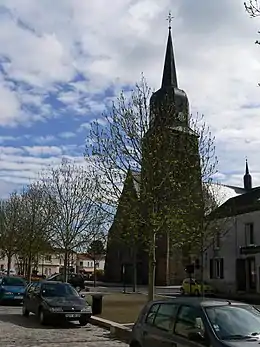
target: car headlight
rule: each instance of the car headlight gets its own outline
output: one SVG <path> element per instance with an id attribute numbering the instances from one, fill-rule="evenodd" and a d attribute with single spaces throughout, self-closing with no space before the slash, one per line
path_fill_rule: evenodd
<path id="1" fill-rule="evenodd" d="M 5 294 L 10 295 L 12 295 L 14 293 L 6 291 Z"/>
<path id="2" fill-rule="evenodd" d="M 49 308 L 51 312 L 59 312 L 63 311 L 61 307 L 51 307 Z"/>
<path id="3" fill-rule="evenodd" d="M 92 311 L 91 306 L 86 306 L 88 307 L 84 307 L 81 311 L 82 312 L 91 312 Z"/>

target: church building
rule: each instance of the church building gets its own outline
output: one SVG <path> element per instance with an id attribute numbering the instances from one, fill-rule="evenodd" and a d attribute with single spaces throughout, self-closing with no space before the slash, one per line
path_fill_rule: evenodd
<path id="1" fill-rule="evenodd" d="M 149 128 L 143 139 L 141 172 L 128 172 L 113 224 L 109 230 L 105 268 L 105 277 L 108 282 L 122 282 L 124 278 L 129 283 L 133 283 L 133 276 L 136 276 L 137 282 L 145 285 L 148 281 L 148 254 L 141 236 L 149 234 L 152 223 L 142 223 L 143 217 L 156 213 L 160 221 L 160 230 L 156 236 L 156 285 L 166 285 L 179 283 L 185 275 L 185 267 L 189 260 L 188 253 L 179 245 L 175 247 L 176 239 L 180 243 L 181 237 L 195 232 L 198 228 L 198 216 L 201 212 L 202 206 L 202 191 L 200 161 L 198 145 L 198 135 L 189 127 L 189 102 L 186 93 L 178 87 L 177 75 L 174 54 L 171 31 L 171 26 L 169 29 L 161 87 L 152 96 L 150 102 L 150 123 Z M 135 232 L 127 241 L 120 237 L 120 233 L 131 235 L 134 226 Z M 135 236 L 140 234 L 140 238 Z"/>

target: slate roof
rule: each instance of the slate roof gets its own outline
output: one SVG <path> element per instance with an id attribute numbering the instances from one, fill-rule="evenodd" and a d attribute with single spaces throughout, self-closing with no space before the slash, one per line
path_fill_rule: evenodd
<path id="1" fill-rule="evenodd" d="M 241 214 L 243 214 L 255 211 L 260 210 L 260 186 L 256 187 L 251 189 L 252 190 L 246 191 L 244 190 L 245 192 L 239 195 L 230 198 L 226 201 L 220 206 L 212 213 L 212 217 L 216 218 L 229 217 Z"/>
<path id="2" fill-rule="evenodd" d="M 260 187 L 253 188 L 249 191 L 245 190 L 244 188 L 235 186 L 216 183 L 213 183 L 213 190 L 216 184 L 216 192 L 220 206 L 211 214 L 212 218 L 218 216 L 219 218 L 228 216 L 232 216 L 253 211 L 260 209 Z M 136 190 L 138 197 L 140 194 L 140 188 L 141 176 L 140 172 L 132 171 L 133 180 L 134 186 Z"/>

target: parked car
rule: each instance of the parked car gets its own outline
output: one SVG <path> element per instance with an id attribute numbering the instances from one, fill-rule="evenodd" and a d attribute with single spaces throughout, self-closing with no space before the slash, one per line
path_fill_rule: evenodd
<path id="1" fill-rule="evenodd" d="M 253 346 L 259 346 L 260 340 L 260 311 L 256 308 L 250 305 L 239 302 L 230 301 L 222 299 L 198 298 L 192 297 L 186 298 L 182 297 L 178 297 L 167 300 L 161 300 L 149 302 L 143 309 L 133 327 L 130 347 L 151 347 L 194 346 L 200 346 L 223 347 L 232 346 L 236 347 Z"/>
<path id="2" fill-rule="evenodd" d="M 205 281 L 203 283 L 200 281 L 193 278 L 186 278 L 185 280 L 184 278 L 182 285 L 180 289 L 182 295 L 189 294 L 187 295 L 191 295 L 200 296 L 202 292 L 202 289 L 204 289 L 204 294 L 209 295 L 215 294 L 214 293 L 215 291 L 213 287 Z"/>
<path id="3" fill-rule="evenodd" d="M 25 292 L 22 312 L 23 316 L 28 317 L 31 311 L 39 317 L 40 323 L 44 325 L 49 323 L 53 318 L 59 321 L 62 319 L 70 321 L 79 321 L 80 325 L 84 326 L 88 323 L 92 313 L 92 309 L 85 299 L 84 295 L 80 296 L 76 290 L 71 285 L 67 283 L 55 281 L 44 281 L 40 282 L 35 282 L 29 285 L 28 286 Z"/>
<path id="4" fill-rule="evenodd" d="M 0 280 L 0 302 L 9 301 L 20 303 L 23 301 L 23 298 L 26 286 L 26 281 L 19 277 L 11 276 L 3 276 Z"/>
<path id="5" fill-rule="evenodd" d="M 16 275 L 16 271 L 14 269 L 10 269 L 9 274 L 9 276 L 15 276 Z M 4 275 L 8 275 L 8 270 L 4 270 Z"/>
<path id="6" fill-rule="evenodd" d="M 84 278 L 81 274 L 76 274 L 72 273 L 74 274 L 68 274 L 68 277 L 67 282 L 71 284 L 78 292 L 85 289 Z M 55 274 L 46 279 L 48 280 L 46 281 L 63 281 L 63 278 L 64 280 L 63 274 L 58 273 L 60 274 Z"/>

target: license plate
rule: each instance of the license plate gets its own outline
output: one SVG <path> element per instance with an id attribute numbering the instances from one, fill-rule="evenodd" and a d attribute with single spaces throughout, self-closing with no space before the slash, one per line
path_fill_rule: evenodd
<path id="1" fill-rule="evenodd" d="M 82 316 L 79 314 L 66 314 L 65 317 L 70 318 L 76 318 Z"/>
<path id="2" fill-rule="evenodd" d="M 14 299 L 19 299 L 19 300 L 24 298 L 22 297 L 24 296 L 14 296 Z"/>

